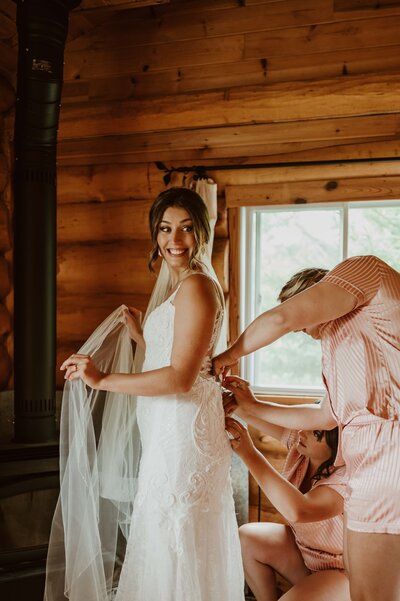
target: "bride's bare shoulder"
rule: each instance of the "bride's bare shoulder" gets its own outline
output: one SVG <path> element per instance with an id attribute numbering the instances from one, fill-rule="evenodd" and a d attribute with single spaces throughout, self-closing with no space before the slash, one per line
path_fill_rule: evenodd
<path id="1" fill-rule="evenodd" d="M 209 308 L 217 308 L 219 304 L 218 299 L 218 293 L 216 285 L 212 278 L 206 274 L 198 273 L 194 273 L 184 279 L 176 296 L 175 303 L 176 305 L 180 301 L 185 302 L 189 301 L 208 305 Z"/>

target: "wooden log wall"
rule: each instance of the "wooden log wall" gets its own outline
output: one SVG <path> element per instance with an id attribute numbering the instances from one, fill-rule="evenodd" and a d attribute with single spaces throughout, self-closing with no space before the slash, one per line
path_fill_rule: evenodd
<path id="1" fill-rule="evenodd" d="M 275 2 L 248 0 L 244 3 L 227 0 L 197 2 L 173 0 L 167 6 L 115 15 L 107 21 L 94 23 L 89 13 L 72 22 L 72 33 L 66 57 L 66 72 L 59 146 L 59 225 L 60 257 L 71 262 L 74 249 L 86 240 L 85 258 L 97 257 L 105 273 L 108 259 L 100 247 L 110 238 L 109 253 L 131 254 L 127 264 L 134 266 L 136 248 L 146 240 L 145 215 L 150 202 L 163 187 L 162 176 L 153 161 L 164 161 L 168 166 L 203 165 L 218 183 L 221 221 L 218 239 L 227 240 L 227 221 L 225 205 L 229 202 L 229 241 L 238 244 L 238 207 L 253 199 L 255 204 L 330 201 L 334 189 L 336 200 L 399 198 L 400 114 L 398 100 L 400 88 L 400 2 L 374 3 L 367 0 L 282 0 Z M 89 331 L 112 304 L 108 283 L 102 282 L 108 290 L 98 297 L 87 292 L 87 302 L 79 304 L 75 288 L 94 286 L 86 270 L 75 261 L 73 270 L 83 274 L 60 283 L 59 307 L 60 311 L 59 333 L 65 346 L 76 337 L 76 331 Z M 253 432 L 257 445 L 279 469 L 286 453 L 282 446 Z M 254 165 L 263 163 L 282 165 L 274 168 L 215 171 L 212 166 Z M 282 521 L 280 517 L 262 495 L 261 520 Z M 257 520 L 258 489 L 250 478 L 250 520 Z M 130 289 L 130 277 L 112 269 L 121 291 Z M 237 295 L 230 298 L 232 331 L 237 327 Z M 343 161 L 369 159 L 368 163 L 313 164 L 322 160 Z M 132 288 L 132 302 L 144 307 L 146 300 Z M 235 265 L 231 265 L 229 286 L 237 291 Z M 285 163 L 307 162 L 305 166 L 287 167 Z M 140 293 L 147 285 L 140 278 Z"/>
<path id="2" fill-rule="evenodd" d="M 400 89 L 400 2 L 381 2 L 378 9 L 370 0 L 303 0 L 246 0 L 245 4 L 236 0 L 174 0 L 158 6 L 132 9 L 127 5 L 84 10 L 104 3 L 85 4 L 71 14 L 59 135 L 58 214 L 58 320 L 59 358 L 77 348 L 100 320 L 121 302 L 145 308 L 153 282 L 145 267 L 148 248 L 147 213 L 152 200 L 165 186 L 154 161 L 163 161 L 169 166 L 204 165 L 219 187 L 219 218 L 215 254 L 216 269 L 227 294 L 235 275 L 228 265 L 228 218 L 224 190 L 230 188 L 230 207 L 241 205 L 243 189 L 232 202 L 235 186 L 248 186 L 249 197 L 275 202 L 295 202 L 300 198 L 312 202 L 329 199 L 329 182 L 338 175 L 338 166 L 252 169 L 251 164 L 330 160 L 372 159 L 368 165 L 341 165 L 339 170 L 347 185 L 341 184 L 342 199 L 364 198 L 365 190 L 380 190 L 381 197 L 392 197 L 398 192 L 398 162 L 374 163 L 373 159 L 400 156 L 398 100 Z M 12 1 L 5 1 L 0 41 L 4 45 L 0 68 L 10 81 L 15 74 L 15 30 Z M 229 236 L 237 242 L 236 217 L 232 208 Z M 214 171 L 212 167 L 233 165 L 228 171 Z M 7 119 L 8 136 L 12 136 L 12 118 Z M 229 299 L 235 320 L 237 302 Z M 255 187 L 268 184 L 267 192 Z M 172 183 L 182 182 L 177 174 Z"/>
<path id="3" fill-rule="evenodd" d="M 328 0 L 307 0 L 300 5 L 294 0 L 237 2 L 228 0 L 197 2 L 173 0 L 168 6 L 110 13 L 102 22 L 99 11 L 77 13 L 71 17 L 71 33 L 67 49 L 59 150 L 59 356 L 71 351 L 104 315 L 120 302 L 133 303 L 144 309 L 153 282 L 143 268 L 147 249 L 146 213 L 153 198 L 165 187 L 154 160 L 177 166 L 204 164 L 219 185 L 221 226 L 218 233 L 220 275 L 227 271 L 227 215 L 225 207 L 225 187 L 275 183 L 271 196 L 294 202 L 304 195 L 304 181 L 307 181 L 307 201 L 320 201 L 330 197 L 325 184 L 337 175 L 337 166 L 302 168 L 254 169 L 214 171 L 209 166 L 264 163 L 397 157 L 400 150 L 398 96 L 400 89 L 400 61 L 397 49 L 400 26 L 400 3 L 383 3 L 378 10 L 369 2 L 343 2 Z M 344 166 L 340 170 L 348 185 L 342 185 L 344 199 L 362 198 L 365 190 L 380 187 L 382 197 L 393 197 L 398 187 L 398 162 Z M 365 183 L 366 176 L 377 178 Z"/>
<path id="4" fill-rule="evenodd" d="M 245 0 L 173 0 L 158 7 L 131 9 L 127 6 L 82 10 L 103 3 L 96 0 L 72 12 L 65 61 L 65 76 L 59 136 L 58 205 L 58 363 L 78 347 L 101 320 L 114 308 L 123 303 L 145 309 L 153 281 L 146 271 L 146 254 L 148 249 L 147 214 L 151 202 L 165 186 L 155 160 L 176 167 L 203 165 L 218 184 L 219 202 L 215 263 L 226 294 L 237 289 L 236 265 L 229 270 L 229 243 L 238 245 L 238 209 L 244 202 L 273 203 L 320 202 L 339 196 L 341 200 L 399 198 L 400 116 L 400 0 Z M 0 71 L 9 82 L 15 76 L 16 57 L 11 0 L 3 0 L 9 14 L 0 25 Z M 255 434 L 258 446 L 280 465 L 283 460 L 283 448 Z M 256 519 L 257 488 L 252 480 L 250 488 L 251 519 Z M 237 294 L 230 301 L 232 332 L 237 328 Z M 263 500 L 261 512 L 262 519 L 280 519 Z M 9 177 L 7 164 L 0 158 L 0 182 Z M 6 137 L 12 135 L 12 117 L 6 116 Z M 0 380 L 7 380 L 8 371 L 0 366 Z M 172 183 L 181 184 L 181 176 L 175 174 Z M 369 163 L 345 163 L 366 158 Z M 287 166 L 295 161 L 305 165 Z"/>
<path id="5" fill-rule="evenodd" d="M 11 266 L 11 224 L 10 220 L 11 212 L 11 152 L 10 133 L 7 121 L 15 102 L 15 75 L 16 59 L 15 42 L 16 38 L 15 25 L 15 4 L 10 0 L 3 0 L 0 9 L 0 390 L 9 388 L 13 384 L 10 380 L 12 372 L 12 335 L 11 331 L 12 297 Z"/>

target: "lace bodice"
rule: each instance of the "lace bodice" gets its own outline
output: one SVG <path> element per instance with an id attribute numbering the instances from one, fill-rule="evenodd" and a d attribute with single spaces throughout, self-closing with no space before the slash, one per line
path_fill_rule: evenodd
<path id="1" fill-rule="evenodd" d="M 173 340 L 173 336 L 171 336 L 171 329 L 175 316 L 175 310 L 174 301 L 180 285 L 176 290 L 148 316 L 147 320 L 144 327 L 144 337 L 146 344 L 146 353 L 143 367 L 143 371 L 146 371 L 166 366 L 170 364 Z M 199 373 L 198 378 L 214 378 L 212 371 L 212 358 L 215 353 L 215 349 L 219 339 L 223 322 L 224 312 L 222 305 L 220 305 L 215 320 L 208 351 L 202 363 Z"/>

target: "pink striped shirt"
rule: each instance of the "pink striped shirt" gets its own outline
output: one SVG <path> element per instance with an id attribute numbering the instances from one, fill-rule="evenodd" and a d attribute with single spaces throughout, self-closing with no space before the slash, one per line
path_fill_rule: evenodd
<path id="1" fill-rule="evenodd" d="M 354 420 L 358 423 L 368 422 L 381 418 L 400 421 L 400 274 L 378 258 L 373 256 L 359 256 L 347 259 L 330 271 L 321 281 L 330 282 L 350 292 L 356 299 L 356 306 L 352 311 L 342 317 L 321 325 L 320 330 L 322 349 L 322 360 L 323 376 L 333 412 L 340 424 L 345 425 Z"/>
<path id="2" fill-rule="evenodd" d="M 302 554 L 306 566 L 313 571 L 328 569 L 343 569 L 343 514 L 317 522 L 303 523 L 289 523 L 295 536 L 296 543 Z M 298 452 L 297 447 L 299 436 L 298 431 L 284 430 L 282 441 L 289 449 L 282 475 L 297 488 L 299 489 L 306 474 L 309 463 L 309 459 Z M 328 478 L 323 478 L 313 483 L 312 489 L 321 486 L 330 486 L 343 497 L 345 497 L 347 480 L 345 466 L 337 468 Z"/>

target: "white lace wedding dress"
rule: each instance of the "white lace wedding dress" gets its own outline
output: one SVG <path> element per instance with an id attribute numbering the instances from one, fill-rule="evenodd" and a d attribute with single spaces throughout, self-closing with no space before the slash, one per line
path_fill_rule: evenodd
<path id="1" fill-rule="evenodd" d="M 194 385 L 189 393 L 138 399 L 137 414 L 142 443 L 138 491 L 135 502 L 126 554 L 115 601 L 244 601 L 244 584 L 239 540 L 230 479 L 231 448 L 225 432 L 220 385 L 210 376 L 211 350 Z M 146 353 L 143 371 L 169 366 L 173 339 L 175 292 L 149 315 L 144 330 Z M 217 337 L 221 319 L 220 315 L 214 328 L 213 343 Z"/>

